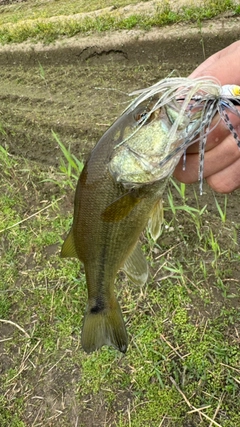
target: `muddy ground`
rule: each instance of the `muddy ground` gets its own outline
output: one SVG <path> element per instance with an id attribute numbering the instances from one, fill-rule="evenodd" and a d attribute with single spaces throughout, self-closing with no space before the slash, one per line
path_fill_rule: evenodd
<path id="1" fill-rule="evenodd" d="M 163 30 L 152 30 L 148 33 L 135 31 L 66 40 L 57 43 L 53 46 L 30 45 L 5 47 L 0 48 L 0 74 L 1 78 L 0 93 L 0 142 L 12 154 L 40 163 L 42 168 L 49 169 L 58 166 L 61 153 L 51 133 L 52 129 L 58 134 L 62 142 L 72 150 L 80 159 L 84 159 L 103 133 L 129 103 L 128 93 L 135 89 L 151 85 L 174 70 L 181 76 L 187 76 L 202 60 L 240 37 L 240 26 L 237 20 L 230 22 L 229 18 L 223 18 L 215 23 L 207 24 L 201 30 L 195 25 L 185 28 L 184 24 Z M 237 227 L 240 223 L 239 200 L 239 190 L 229 196 L 228 217 Z M 212 191 L 205 185 L 204 194 L 200 200 L 201 206 L 208 204 L 208 211 L 216 211 Z M 97 425 L 97 417 L 94 425 L 86 419 L 85 426 Z M 49 199 L 52 194 L 51 186 L 49 186 Z"/>

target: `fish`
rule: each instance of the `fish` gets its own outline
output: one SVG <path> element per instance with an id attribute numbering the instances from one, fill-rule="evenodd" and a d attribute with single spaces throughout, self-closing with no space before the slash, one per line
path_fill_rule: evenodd
<path id="1" fill-rule="evenodd" d="M 203 137 L 205 123 L 200 102 L 195 109 L 191 107 L 202 94 L 210 90 L 214 97 L 218 89 L 214 82 L 207 80 L 178 79 L 166 79 L 146 90 L 135 92 L 138 96 L 123 112 L 102 136 L 90 154 L 79 177 L 75 193 L 73 223 L 61 249 L 61 257 L 75 257 L 83 263 L 86 277 L 88 301 L 83 321 L 81 340 L 83 350 L 90 353 L 105 345 L 114 347 L 124 354 L 128 349 L 128 336 L 121 309 L 114 291 L 114 283 L 119 270 L 123 270 L 133 282 L 139 285 L 146 283 L 148 276 L 148 266 L 139 243 L 139 238 L 146 226 L 155 240 L 160 236 L 162 217 L 162 197 L 169 178 L 187 146 L 196 141 L 199 133 Z"/>

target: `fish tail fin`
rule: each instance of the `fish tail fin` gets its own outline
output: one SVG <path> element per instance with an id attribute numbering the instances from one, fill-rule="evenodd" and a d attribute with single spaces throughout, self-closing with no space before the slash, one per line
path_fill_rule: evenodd
<path id="1" fill-rule="evenodd" d="M 115 296 L 112 302 L 111 300 L 111 307 L 104 307 L 100 304 L 88 309 L 85 315 L 82 333 L 81 341 L 83 349 L 88 353 L 98 349 L 104 345 L 113 346 L 123 353 L 127 352 L 128 338 L 120 307 Z"/>

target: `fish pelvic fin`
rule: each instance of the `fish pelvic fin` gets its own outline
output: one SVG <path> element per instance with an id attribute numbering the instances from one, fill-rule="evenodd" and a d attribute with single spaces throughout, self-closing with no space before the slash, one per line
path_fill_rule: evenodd
<path id="1" fill-rule="evenodd" d="M 154 206 L 153 211 L 152 209 L 151 215 L 148 222 L 148 228 L 151 235 L 154 241 L 155 240 L 156 241 L 161 234 L 161 230 L 163 221 L 164 219 L 163 204 L 162 199 L 159 199 Z"/>
<path id="2" fill-rule="evenodd" d="M 64 258 L 67 257 L 74 257 L 78 258 L 78 257 L 74 241 L 73 230 L 71 229 L 64 242 L 61 250 L 60 256 Z"/>
<path id="3" fill-rule="evenodd" d="M 128 338 L 120 307 L 118 302 L 114 295 L 111 302 L 111 307 L 105 307 L 100 303 L 96 302 L 95 306 L 88 307 L 84 319 L 81 341 L 83 349 L 88 353 L 90 353 L 100 348 L 104 345 L 113 346 L 124 354 L 126 352 L 128 344 Z"/>
<path id="4" fill-rule="evenodd" d="M 141 248 L 139 244 L 137 244 L 132 252 L 128 257 L 125 262 L 122 268 L 123 271 L 128 275 L 129 279 L 138 285 L 143 285 L 146 283 L 148 276 L 148 264 L 142 252 Z"/>

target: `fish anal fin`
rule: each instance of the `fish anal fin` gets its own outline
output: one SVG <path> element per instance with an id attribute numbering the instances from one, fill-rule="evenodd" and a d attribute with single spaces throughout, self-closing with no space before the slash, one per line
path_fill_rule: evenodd
<path id="1" fill-rule="evenodd" d="M 151 235 L 154 240 L 157 240 L 161 233 L 161 228 L 163 221 L 163 206 L 162 199 L 159 199 L 154 206 L 152 210 L 151 215 L 148 222 L 148 228 Z"/>
<path id="2" fill-rule="evenodd" d="M 97 307 L 88 308 L 84 319 L 81 341 L 83 349 L 88 353 L 90 353 L 100 348 L 104 345 L 113 346 L 120 351 L 124 353 L 126 352 L 128 344 L 128 338 L 120 307 L 115 297 L 112 298 L 111 307 L 98 309 Z"/>
<path id="3" fill-rule="evenodd" d="M 130 280 L 139 285 L 143 285 L 146 283 L 148 276 L 148 265 L 146 260 L 142 252 L 141 248 L 139 244 L 137 244 L 134 249 L 125 262 L 123 267 L 122 268 L 122 269 L 128 276 Z"/>
<path id="4" fill-rule="evenodd" d="M 78 258 L 74 241 L 74 238 L 72 229 L 71 229 L 64 242 L 61 250 L 60 256 L 64 258 L 67 257 L 74 257 Z"/>
<path id="5" fill-rule="evenodd" d="M 103 221 L 110 222 L 117 222 L 125 218 L 132 210 L 141 200 L 141 198 L 136 196 L 133 192 L 129 192 L 113 202 L 102 212 L 101 217 Z"/>

